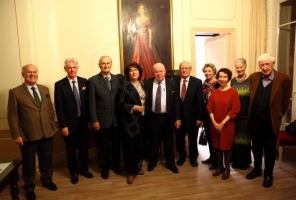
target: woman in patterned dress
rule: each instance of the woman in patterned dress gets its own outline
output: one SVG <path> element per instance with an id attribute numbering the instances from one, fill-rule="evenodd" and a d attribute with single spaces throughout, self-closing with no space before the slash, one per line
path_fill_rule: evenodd
<path id="1" fill-rule="evenodd" d="M 235 137 L 232 149 L 232 168 L 239 168 L 243 170 L 247 169 L 251 163 L 251 140 L 250 135 L 247 129 L 247 118 L 250 99 L 250 93 L 249 86 L 250 82 L 248 77 L 246 73 L 245 73 L 247 65 L 245 58 L 238 58 L 234 60 L 235 70 L 238 75 L 231 80 L 231 87 L 235 88 L 238 92 L 241 104 L 241 108 L 239 113 L 235 121 Z"/>

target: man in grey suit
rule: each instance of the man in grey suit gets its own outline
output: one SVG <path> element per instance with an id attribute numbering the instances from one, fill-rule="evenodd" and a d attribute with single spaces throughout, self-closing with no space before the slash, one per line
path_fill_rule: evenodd
<path id="1" fill-rule="evenodd" d="M 25 190 L 27 199 L 32 200 L 37 198 L 34 191 L 35 186 L 34 182 L 35 176 L 35 157 L 37 152 L 39 164 L 39 169 L 43 186 L 53 191 L 57 190 L 57 186 L 52 182 L 53 170 L 52 156 L 53 136 L 58 130 L 55 125 L 54 116 L 54 112 L 48 88 L 40 84 L 36 84 L 38 79 L 38 68 L 30 63 L 22 68 L 22 75 L 24 79 L 24 83 L 16 88 L 9 90 L 8 108 L 8 121 L 12 137 L 16 144 L 20 145 L 20 148 L 23 161 L 22 166 L 22 172 L 24 183 L 23 189 Z"/>
<path id="2" fill-rule="evenodd" d="M 87 95 L 87 79 L 77 76 L 78 68 L 79 70 L 78 61 L 74 58 L 67 58 L 64 63 L 64 69 L 67 74 L 67 76 L 55 83 L 55 93 L 54 97 L 55 101 L 55 106 L 59 124 L 64 140 L 66 144 L 67 160 L 69 172 L 71 176 L 71 184 L 77 184 L 79 180 L 78 175 L 79 173 L 87 178 L 93 178 L 93 174 L 88 171 L 88 157 L 87 134 L 87 129 L 91 129 L 91 124 L 88 120 Z M 76 150 L 78 150 L 78 160 L 76 154 Z"/>
<path id="3" fill-rule="evenodd" d="M 112 59 L 108 56 L 102 56 L 99 61 L 100 73 L 90 78 L 88 82 L 88 97 L 89 105 L 90 119 L 92 123 L 93 129 L 97 131 L 97 146 L 101 161 L 100 163 L 101 171 L 101 176 L 104 180 L 109 178 L 109 171 L 111 167 L 116 174 L 121 174 L 120 141 L 120 135 L 117 127 L 118 127 L 117 111 L 116 98 L 117 92 L 120 86 L 120 82 L 118 76 L 111 74 L 110 71 L 112 67 Z"/>

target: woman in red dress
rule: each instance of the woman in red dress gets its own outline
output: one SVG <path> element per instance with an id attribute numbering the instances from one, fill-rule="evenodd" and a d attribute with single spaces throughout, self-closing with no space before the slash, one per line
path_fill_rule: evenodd
<path id="1" fill-rule="evenodd" d="M 228 83 L 232 77 L 232 73 L 229 69 L 225 68 L 221 68 L 217 73 L 217 77 L 220 87 L 212 91 L 209 101 L 207 105 L 207 109 L 209 113 L 211 119 L 210 130 L 212 141 L 212 145 L 215 150 L 216 148 L 216 153 L 218 165 L 217 171 L 213 173 L 213 176 L 217 176 L 223 174 L 221 179 L 225 180 L 229 178 L 230 174 L 230 168 L 231 156 L 232 152 L 231 150 L 235 135 L 235 122 L 234 120 L 237 116 L 240 110 L 240 102 L 237 90 L 229 86 Z M 223 161 L 223 156 L 224 158 L 224 164 Z"/>
<path id="2" fill-rule="evenodd" d="M 155 48 L 152 44 L 152 32 L 150 20 L 146 15 L 146 8 L 143 4 L 139 4 L 138 9 L 139 17 L 136 18 L 136 23 L 137 33 L 138 33 L 134 49 L 133 60 L 134 61 L 138 63 L 142 68 L 143 69 L 142 80 L 148 79 L 153 77 L 153 64 L 161 62 L 158 53 Z"/>

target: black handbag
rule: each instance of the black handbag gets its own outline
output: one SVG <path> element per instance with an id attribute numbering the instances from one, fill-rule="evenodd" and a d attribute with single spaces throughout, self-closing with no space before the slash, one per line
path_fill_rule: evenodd
<path id="1" fill-rule="evenodd" d="M 200 145 L 205 146 L 207 145 L 207 139 L 204 128 L 203 127 L 201 133 L 200 131 L 199 143 Z"/>
<path id="2" fill-rule="evenodd" d="M 286 132 L 291 135 L 291 136 L 296 137 L 296 120 L 294 120 L 294 121 L 285 127 Z"/>

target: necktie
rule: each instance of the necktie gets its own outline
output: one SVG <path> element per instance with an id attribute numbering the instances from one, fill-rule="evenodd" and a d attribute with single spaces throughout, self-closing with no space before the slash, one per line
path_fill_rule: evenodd
<path id="1" fill-rule="evenodd" d="M 155 103 L 155 112 L 160 113 L 161 111 L 161 86 L 159 81 L 157 90 L 156 94 Z"/>
<path id="2" fill-rule="evenodd" d="M 183 82 L 181 92 L 181 99 L 184 103 L 184 101 L 186 94 L 186 81 L 188 80 L 184 79 Z"/>
<path id="3" fill-rule="evenodd" d="M 106 82 L 107 80 L 107 85 L 110 91 L 111 91 L 111 87 L 110 78 L 109 77 L 105 77 Z"/>
<path id="4" fill-rule="evenodd" d="M 81 115 L 80 103 L 80 99 L 79 96 L 78 91 L 75 85 L 76 81 L 72 81 L 73 87 L 73 91 L 77 106 L 77 117 L 80 117 Z"/>
<path id="5" fill-rule="evenodd" d="M 31 87 L 31 88 L 33 92 L 34 99 L 40 108 L 41 105 L 41 102 L 39 96 L 36 91 L 35 89 L 37 89 L 35 87 Z"/>

